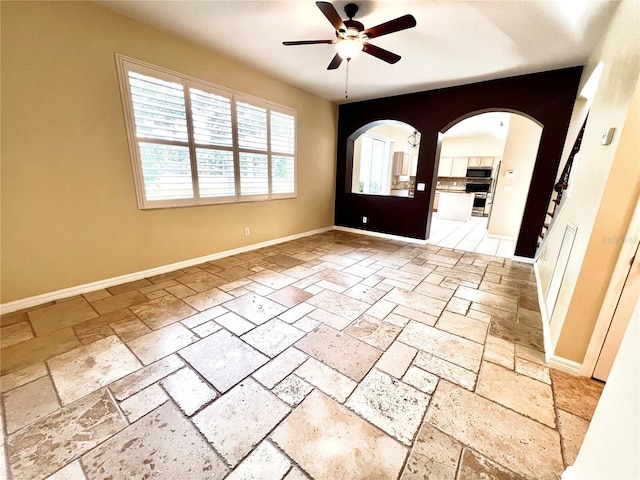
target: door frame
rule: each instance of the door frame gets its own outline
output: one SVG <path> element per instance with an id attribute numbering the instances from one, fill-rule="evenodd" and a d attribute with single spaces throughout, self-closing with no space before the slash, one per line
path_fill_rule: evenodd
<path id="1" fill-rule="evenodd" d="M 582 365 L 580 375 L 588 377 L 592 377 L 612 321 L 627 278 L 631 268 L 631 263 L 637 250 L 640 239 L 640 197 L 637 202 L 625 237 L 622 241 L 622 246 L 603 301 Z"/>
<path id="2" fill-rule="evenodd" d="M 533 160 L 534 166 L 527 187 L 527 194 L 521 217 L 524 217 L 527 207 L 533 175 L 545 128 L 544 124 L 525 112 L 508 108 L 491 108 L 471 111 L 457 118 L 444 127 L 438 134 L 437 146 L 435 156 L 432 187 L 433 197 L 427 214 L 430 219 L 434 215 L 433 207 L 435 199 L 437 178 L 440 161 L 442 154 L 442 145 L 448 131 L 454 126 L 471 118 L 490 113 L 507 113 L 513 116 L 516 115 L 528 120 L 541 128 L 540 136 Z M 503 152 L 492 180 L 492 204 L 489 214 L 486 218 L 487 224 L 487 234 L 488 236 L 489 224 L 495 204 L 496 192 L 494 188 L 497 188 L 500 171 L 504 158 L 504 146 L 511 134 L 507 126 L 507 133 L 504 140 Z M 503 238 L 512 239 L 517 243 L 520 238 L 522 223 L 522 218 L 518 227 L 518 232 L 515 237 L 507 236 L 493 235 L 494 238 Z M 429 240 L 433 226 L 430 220 L 426 224 L 425 239 Z M 517 257 L 514 253 L 514 257 L 523 262 L 533 263 L 535 257 Z M 553 192 L 549 189 L 549 198 L 551 198 Z M 467 179 L 462 178 L 463 182 Z"/>

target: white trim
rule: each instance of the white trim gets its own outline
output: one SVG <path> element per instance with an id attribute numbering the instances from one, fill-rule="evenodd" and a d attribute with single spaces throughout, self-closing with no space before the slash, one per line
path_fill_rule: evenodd
<path id="1" fill-rule="evenodd" d="M 631 268 L 631 261 L 636 253 L 640 236 L 640 200 L 634 211 L 625 237 L 622 241 L 622 245 L 603 300 L 600 309 L 583 361 L 582 375 L 590 377 L 593 375 L 597 362 L 603 347 L 628 275 Z"/>
<path id="2" fill-rule="evenodd" d="M 401 241 L 422 245 L 426 245 L 428 244 L 427 240 L 418 239 L 414 238 L 395 235 L 372 231 L 340 226 L 334 226 L 333 228 L 336 230 L 359 234 L 372 236 L 380 238 Z"/>
<path id="3" fill-rule="evenodd" d="M 522 263 L 531 264 L 535 264 L 535 260 L 534 258 L 518 256 L 514 255 L 512 256 L 512 260 L 517 261 Z"/>
<path id="4" fill-rule="evenodd" d="M 543 330 L 543 335 L 545 358 L 546 362 L 550 361 L 551 354 L 554 349 L 552 345 L 550 333 L 550 319 L 546 307 L 546 303 L 544 300 L 544 296 L 541 285 L 542 285 L 539 270 L 538 263 L 534 262 L 533 264 L 536 281 L 536 288 L 538 297 L 538 301 Z"/>
<path id="5" fill-rule="evenodd" d="M 547 361 L 547 366 L 558 369 L 576 376 L 581 376 L 582 364 L 577 362 L 573 361 L 554 355 Z"/>
<path id="6" fill-rule="evenodd" d="M 26 298 L 6 303 L 0 305 L 0 313 L 4 314 L 39 305 L 45 303 L 110 287 L 173 271 L 230 256 L 266 247 L 333 230 L 336 227 L 330 226 L 259 243 L 224 251 L 145 270 L 84 284 Z"/>
<path id="7" fill-rule="evenodd" d="M 517 241 L 517 237 L 516 237 L 509 235 L 505 235 L 493 234 L 487 233 L 487 238 L 498 239 L 502 240 Z"/>

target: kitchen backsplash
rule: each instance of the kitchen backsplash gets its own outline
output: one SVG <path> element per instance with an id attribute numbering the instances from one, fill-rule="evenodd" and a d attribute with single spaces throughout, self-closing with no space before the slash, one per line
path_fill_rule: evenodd
<path id="1" fill-rule="evenodd" d="M 457 177 L 438 177 L 437 180 L 436 190 L 455 191 L 459 190 L 464 191 L 466 184 L 466 179 Z"/>
<path id="2" fill-rule="evenodd" d="M 395 190 L 399 190 L 408 189 L 412 190 L 415 185 L 415 177 L 409 177 L 409 180 L 405 180 L 401 181 L 400 176 L 394 175 L 392 178 L 392 183 L 391 188 Z M 406 178 L 405 176 L 401 178 Z"/>

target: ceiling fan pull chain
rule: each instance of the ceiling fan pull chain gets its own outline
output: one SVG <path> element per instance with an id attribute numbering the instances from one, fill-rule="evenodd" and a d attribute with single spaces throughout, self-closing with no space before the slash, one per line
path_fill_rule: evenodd
<path id="1" fill-rule="evenodd" d="M 345 88 L 345 99 L 348 99 L 348 89 L 349 71 L 350 59 L 347 59 L 346 73 Z"/>

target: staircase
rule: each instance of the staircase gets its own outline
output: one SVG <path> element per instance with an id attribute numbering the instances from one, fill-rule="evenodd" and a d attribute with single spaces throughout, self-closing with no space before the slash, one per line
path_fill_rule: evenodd
<path id="1" fill-rule="evenodd" d="M 561 204 L 563 196 L 569 185 L 569 181 L 572 165 L 575 157 L 580 150 L 582 140 L 588 116 L 587 116 L 577 136 L 576 140 L 557 183 L 553 187 L 554 192 L 548 207 L 546 215 L 550 219 L 544 223 L 538 239 L 538 250 L 539 250 L 545 236 L 550 229 L 554 219 L 560 211 L 559 208 Z"/>

